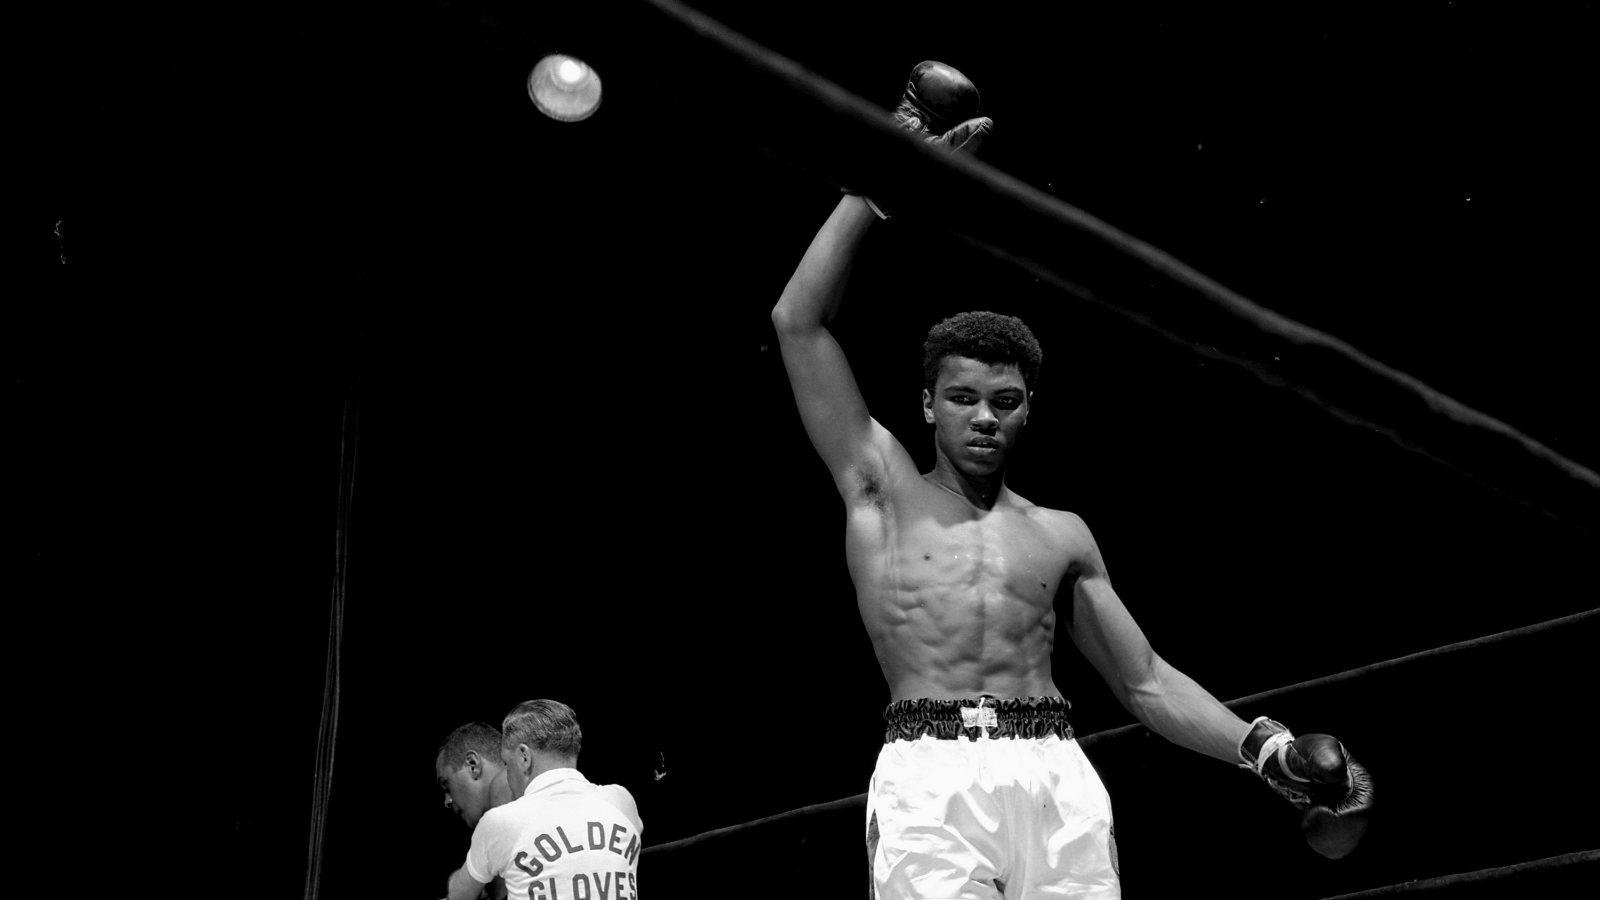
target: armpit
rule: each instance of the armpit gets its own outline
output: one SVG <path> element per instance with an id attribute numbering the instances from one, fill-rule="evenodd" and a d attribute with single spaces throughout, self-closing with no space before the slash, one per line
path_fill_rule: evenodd
<path id="1" fill-rule="evenodd" d="M 884 473 L 880 467 L 863 465 L 854 468 L 851 474 L 858 502 L 875 507 L 880 510 L 887 510 L 889 501 L 887 480 Z"/>

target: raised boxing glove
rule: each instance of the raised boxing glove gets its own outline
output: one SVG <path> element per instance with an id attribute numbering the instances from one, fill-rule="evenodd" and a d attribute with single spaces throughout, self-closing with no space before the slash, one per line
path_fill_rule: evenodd
<path id="1" fill-rule="evenodd" d="M 992 119 L 980 116 L 980 95 L 974 83 L 953 67 L 934 61 L 923 61 L 912 69 L 902 98 L 892 114 L 897 124 L 927 141 L 955 152 L 975 153 L 993 127 Z M 880 218 L 889 218 L 890 212 L 868 197 L 867 201 Z"/>
<path id="2" fill-rule="evenodd" d="M 1283 725 L 1263 716 L 1252 721 L 1252 728 L 1240 745 L 1241 768 L 1249 769 L 1303 813 L 1301 827 L 1308 844 L 1321 855 L 1335 860 L 1352 853 L 1367 828 L 1375 794 L 1369 772 L 1351 757 L 1339 741 L 1327 734 L 1308 734 L 1297 738 Z"/>

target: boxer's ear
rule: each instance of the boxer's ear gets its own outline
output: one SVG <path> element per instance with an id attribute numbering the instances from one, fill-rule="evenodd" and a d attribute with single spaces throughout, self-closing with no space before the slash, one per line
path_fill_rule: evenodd
<path id="1" fill-rule="evenodd" d="M 923 392 L 923 400 L 922 400 L 925 422 L 931 424 L 935 421 L 932 410 L 933 396 L 930 390 L 925 389 Z"/>

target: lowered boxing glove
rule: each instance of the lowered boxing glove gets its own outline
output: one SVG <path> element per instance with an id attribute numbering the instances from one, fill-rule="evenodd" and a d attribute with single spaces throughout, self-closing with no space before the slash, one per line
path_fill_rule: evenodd
<path id="1" fill-rule="evenodd" d="M 1374 797 L 1372 779 L 1364 767 L 1351 758 L 1341 743 L 1327 734 L 1310 734 L 1297 738 L 1281 724 L 1262 716 L 1252 723 L 1252 728 L 1240 745 L 1241 767 L 1255 772 L 1275 791 L 1303 812 L 1301 826 L 1308 844 L 1321 855 L 1335 860 L 1352 853 L 1367 828 Z"/>
<path id="2" fill-rule="evenodd" d="M 901 100 L 892 114 L 899 126 L 929 142 L 955 152 L 975 153 L 993 127 L 993 120 L 979 115 L 980 95 L 974 83 L 953 67 L 934 61 L 924 61 L 913 68 Z M 890 212 L 869 198 L 865 198 L 879 218 L 889 218 Z"/>

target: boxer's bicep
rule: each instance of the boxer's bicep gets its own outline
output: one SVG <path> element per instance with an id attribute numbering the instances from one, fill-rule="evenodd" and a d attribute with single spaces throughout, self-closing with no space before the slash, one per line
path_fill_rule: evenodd
<path id="1" fill-rule="evenodd" d="M 840 493 L 848 500 L 859 493 L 870 494 L 875 487 L 887 488 L 891 458 L 909 457 L 893 436 L 870 416 L 842 349 L 825 327 L 778 329 L 780 347 L 800 417 L 814 448 L 832 474 Z"/>
<path id="2" fill-rule="evenodd" d="M 1157 659 L 1146 637 L 1112 586 L 1104 561 L 1097 544 L 1082 519 L 1072 513 L 1060 513 L 1056 522 L 1068 561 L 1068 573 L 1073 578 L 1067 627 L 1073 643 L 1101 676 L 1124 706 L 1129 705 L 1133 693 L 1148 685 L 1154 677 Z"/>
<path id="3" fill-rule="evenodd" d="M 1117 595 L 1103 571 L 1081 573 L 1074 585 L 1069 630 L 1074 644 L 1102 677 L 1119 700 L 1126 706 L 1151 683 L 1155 672 L 1156 656 L 1142 630 Z"/>
<path id="4" fill-rule="evenodd" d="M 1179 745 L 1227 761 L 1236 761 L 1238 744 L 1249 727 L 1195 681 L 1163 660 L 1154 650 L 1134 618 L 1113 589 L 1091 538 L 1073 564 L 1078 577 L 1074 586 L 1072 620 L 1069 626 L 1073 641 L 1106 682 L 1120 703 L 1155 733 Z"/>

